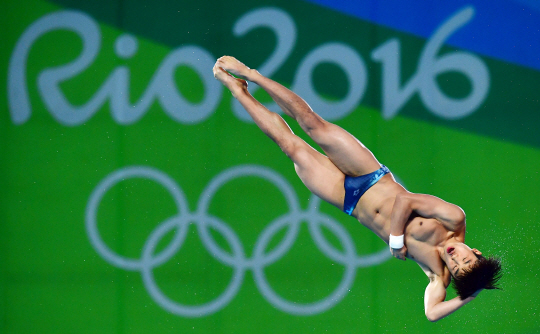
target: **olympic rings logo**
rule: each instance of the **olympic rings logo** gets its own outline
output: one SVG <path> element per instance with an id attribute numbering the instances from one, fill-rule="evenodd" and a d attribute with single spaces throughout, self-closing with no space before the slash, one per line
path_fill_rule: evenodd
<path id="1" fill-rule="evenodd" d="M 352 285 L 358 268 L 380 264 L 391 256 L 386 247 L 376 253 L 368 255 L 357 255 L 353 241 L 347 231 L 331 217 L 318 211 L 320 199 L 312 194 L 308 210 L 302 211 L 295 192 L 290 184 L 280 175 L 268 168 L 254 165 L 242 165 L 225 170 L 211 181 L 200 196 L 196 212 L 190 213 L 186 199 L 181 189 L 168 175 L 151 167 L 137 166 L 126 167 L 113 172 L 100 182 L 92 193 L 86 208 L 85 221 L 87 234 L 92 245 L 100 256 L 112 265 L 125 270 L 140 272 L 145 287 L 154 301 L 166 310 L 177 315 L 187 317 L 199 317 L 209 315 L 225 307 L 234 297 L 240 289 L 246 271 L 251 269 L 257 287 L 266 300 L 282 311 L 297 315 L 310 315 L 323 312 L 331 308 L 343 299 Z M 128 258 L 117 254 L 108 247 L 101 237 L 97 227 L 97 211 L 100 203 L 106 192 L 119 182 L 131 178 L 142 178 L 154 181 L 166 188 L 173 198 L 179 213 L 163 222 L 153 230 L 145 242 L 140 259 Z M 161 292 L 154 278 L 153 269 L 165 263 L 179 251 L 186 237 L 189 224 L 195 224 L 202 243 L 218 261 L 234 269 L 232 278 L 228 286 L 216 299 L 201 305 L 184 305 L 172 300 Z M 259 177 L 271 182 L 283 193 L 289 206 L 289 212 L 273 221 L 266 227 L 258 238 L 251 258 L 247 258 L 239 237 L 225 222 L 207 212 L 211 200 L 220 187 L 234 179 L 248 176 Z M 277 294 L 269 284 L 264 273 L 264 268 L 280 259 L 292 246 L 298 234 L 301 222 L 307 222 L 309 232 L 318 248 L 329 258 L 345 267 L 343 278 L 336 289 L 328 296 L 315 302 L 302 304 L 287 300 Z M 209 227 L 220 233 L 230 246 L 231 254 L 223 250 L 210 235 Z M 343 251 L 337 249 L 326 240 L 321 230 L 321 226 L 332 232 L 340 241 Z M 176 230 L 175 236 L 167 247 L 155 255 L 156 247 L 161 239 L 169 232 Z M 270 251 L 265 252 L 274 235 L 284 228 L 288 229 L 280 244 Z"/>

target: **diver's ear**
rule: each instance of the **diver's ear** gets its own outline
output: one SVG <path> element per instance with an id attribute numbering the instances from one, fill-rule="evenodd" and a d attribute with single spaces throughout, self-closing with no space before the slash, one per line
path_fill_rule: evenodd
<path id="1" fill-rule="evenodd" d="M 473 248 L 472 251 L 477 255 L 482 255 L 482 252 L 481 252 L 475 248 Z"/>

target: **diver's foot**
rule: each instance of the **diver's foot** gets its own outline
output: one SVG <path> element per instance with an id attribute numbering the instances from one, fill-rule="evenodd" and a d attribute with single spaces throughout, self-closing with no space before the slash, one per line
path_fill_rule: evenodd
<path id="1" fill-rule="evenodd" d="M 240 78 L 251 81 L 250 76 L 254 70 L 251 69 L 241 62 L 235 58 L 231 56 L 223 56 L 218 59 L 216 63 L 217 64 L 226 71 L 231 73 Z"/>
<path id="2" fill-rule="evenodd" d="M 247 83 L 245 80 L 236 78 L 234 77 L 220 66 L 218 61 L 215 65 L 213 69 L 214 77 L 218 80 L 225 86 L 229 89 L 235 98 L 240 94 L 247 91 Z"/>

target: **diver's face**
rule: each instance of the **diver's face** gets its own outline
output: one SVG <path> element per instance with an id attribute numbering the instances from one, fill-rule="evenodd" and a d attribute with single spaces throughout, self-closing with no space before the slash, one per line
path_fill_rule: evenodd
<path id="1" fill-rule="evenodd" d="M 448 268 L 452 276 L 455 277 L 463 273 L 463 271 L 468 269 L 475 264 L 478 259 L 476 255 L 481 255 L 482 253 L 476 249 L 472 249 L 466 245 L 462 243 L 454 243 L 446 246 L 445 253 L 445 261 Z"/>

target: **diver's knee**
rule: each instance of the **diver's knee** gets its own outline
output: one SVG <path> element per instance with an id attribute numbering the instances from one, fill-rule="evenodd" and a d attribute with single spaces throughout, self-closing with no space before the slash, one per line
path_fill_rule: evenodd
<path id="1" fill-rule="evenodd" d="M 305 132 L 309 134 L 311 132 L 317 131 L 324 127 L 324 120 L 314 112 L 310 110 L 310 111 L 303 113 L 301 118 L 298 119 L 298 121 L 301 126 Z"/>
<path id="2" fill-rule="evenodd" d="M 325 121 L 315 116 L 310 122 L 306 124 L 306 126 L 304 130 L 314 141 L 319 142 L 323 140 L 329 136 L 332 130 L 331 123 Z"/>
<path id="3" fill-rule="evenodd" d="M 304 145 L 298 140 L 293 140 L 297 138 L 293 138 L 292 140 L 288 140 L 279 145 L 283 152 L 296 164 L 304 164 L 301 162 L 305 161 L 309 154 L 306 149 L 305 145 Z"/>

